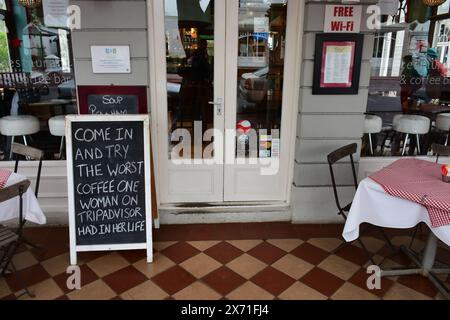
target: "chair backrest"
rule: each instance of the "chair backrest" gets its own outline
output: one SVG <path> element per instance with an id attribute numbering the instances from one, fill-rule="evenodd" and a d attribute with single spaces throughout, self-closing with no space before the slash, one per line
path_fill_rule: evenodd
<path id="1" fill-rule="evenodd" d="M 12 149 L 13 157 L 15 157 L 15 165 L 14 172 L 16 173 L 18 172 L 19 162 L 20 160 L 18 156 L 22 156 L 29 160 L 39 161 L 37 174 L 36 179 L 35 189 L 34 189 L 36 197 L 38 197 L 39 187 L 42 168 L 42 162 L 44 157 L 44 153 L 42 150 L 31 147 L 16 143 L 13 143 L 11 147 Z"/>
<path id="2" fill-rule="evenodd" d="M 29 187 L 31 183 L 30 180 L 27 179 L 10 186 L 4 188 L 0 190 L 0 203 L 14 198 L 26 192 L 26 191 Z"/>
<path id="3" fill-rule="evenodd" d="M 354 143 L 340 148 L 334 151 L 327 156 L 333 188 L 336 203 L 340 212 L 344 211 L 340 203 L 335 175 L 333 167 L 337 162 L 343 159 L 348 157 L 350 160 L 350 164 L 352 171 L 353 180 L 355 189 L 357 189 L 358 185 L 357 176 L 354 161 L 354 155 L 356 154 L 358 146 Z"/>
<path id="4" fill-rule="evenodd" d="M 439 144 L 434 143 L 432 146 L 432 150 L 435 155 L 436 153 L 436 162 L 438 162 L 440 157 L 443 156 L 450 156 L 450 146 L 446 146 Z"/>

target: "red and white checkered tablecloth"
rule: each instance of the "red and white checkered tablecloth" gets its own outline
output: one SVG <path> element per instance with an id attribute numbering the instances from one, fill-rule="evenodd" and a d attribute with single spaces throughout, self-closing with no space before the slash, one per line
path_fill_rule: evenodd
<path id="1" fill-rule="evenodd" d="M 8 170 L 2 169 L 0 169 L 0 189 L 3 189 L 5 186 L 12 172 Z"/>
<path id="2" fill-rule="evenodd" d="M 427 207 L 433 229 L 450 224 L 450 184 L 442 181 L 441 172 L 441 165 L 426 161 L 415 159 L 402 159 L 397 161 L 380 171 L 369 177 L 382 186 L 389 195 L 412 201 Z"/>

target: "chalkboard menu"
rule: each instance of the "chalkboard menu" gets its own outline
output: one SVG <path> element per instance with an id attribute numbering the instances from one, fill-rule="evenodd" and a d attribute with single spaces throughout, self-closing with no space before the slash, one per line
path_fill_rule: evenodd
<path id="1" fill-rule="evenodd" d="M 75 248 L 82 248 L 86 252 L 91 245 L 100 248 L 105 245 L 105 250 L 122 249 L 141 249 L 146 248 L 151 236 L 151 224 L 147 221 L 151 216 L 151 205 L 148 200 L 150 184 L 149 175 L 149 164 L 148 131 L 148 116 L 78 116 L 68 117 L 69 124 L 67 128 L 68 146 L 69 195 L 71 239 Z M 139 119 L 144 121 L 135 121 Z"/>
<path id="2" fill-rule="evenodd" d="M 147 86 L 119 86 L 112 85 L 108 86 L 77 86 L 78 103 L 79 109 L 79 114 L 106 115 L 123 115 L 148 114 L 147 98 L 148 90 Z"/>
<path id="3" fill-rule="evenodd" d="M 116 94 L 104 95 L 93 94 L 87 96 L 88 104 L 88 114 L 117 114 L 121 115 L 132 114 L 139 114 L 139 97 L 135 95 L 114 95 Z"/>

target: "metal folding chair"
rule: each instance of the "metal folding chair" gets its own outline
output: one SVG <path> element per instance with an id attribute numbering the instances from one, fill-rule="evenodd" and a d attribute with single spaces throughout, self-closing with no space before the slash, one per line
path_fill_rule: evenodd
<path id="1" fill-rule="evenodd" d="M 354 156 L 357 151 L 357 144 L 355 143 L 343 147 L 336 150 L 331 153 L 327 156 L 333 188 L 336 204 L 339 211 L 338 215 L 342 216 L 345 221 L 347 220 L 347 215 L 351 207 L 352 203 L 342 206 L 339 197 L 338 188 L 335 175 L 334 169 L 334 165 L 339 161 L 348 157 L 350 160 L 350 164 L 352 172 L 353 183 L 356 191 L 358 184 L 357 177 L 354 160 Z M 373 256 L 368 250 L 361 239 L 359 237 L 357 241 L 358 241 L 361 246 L 372 263 L 376 264 L 374 260 L 373 261 Z M 379 228 L 383 236 L 391 248 L 394 250 L 394 247 L 391 242 L 387 235 L 383 229 Z M 344 246 L 349 244 L 344 241 L 340 246 L 333 251 L 333 254 L 341 250 Z"/>
<path id="2" fill-rule="evenodd" d="M 34 191 L 36 198 L 38 197 L 41 175 L 42 167 L 42 163 L 44 156 L 44 151 L 31 147 L 16 143 L 13 143 L 11 147 L 12 149 L 13 158 L 15 161 L 14 173 L 18 173 L 20 157 L 25 157 L 26 161 L 27 160 L 39 161 L 38 166 Z M 25 237 L 21 236 L 21 241 L 30 246 L 36 249 L 45 250 L 29 241 Z M 22 228 L 25 223 L 25 219 L 22 222 Z"/>
<path id="3" fill-rule="evenodd" d="M 17 229 L 8 228 L 4 226 L 0 226 L 0 275 L 5 276 L 9 272 L 14 272 L 18 280 L 18 281 L 24 289 L 24 293 L 22 295 L 26 293 L 30 296 L 34 297 L 17 273 L 16 268 L 12 260 L 21 242 L 20 240 L 22 236 L 24 218 L 23 217 L 23 194 L 26 192 L 30 185 L 30 180 L 25 180 L 0 190 L 0 203 L 18 197 L 19 201 L 19 220 Z"/>

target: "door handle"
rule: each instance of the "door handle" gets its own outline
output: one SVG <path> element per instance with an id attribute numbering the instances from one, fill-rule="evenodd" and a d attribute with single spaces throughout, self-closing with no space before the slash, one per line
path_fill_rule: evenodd
<path id="1" fill-rule="evenodd" d="M 209 101 L 208 104 L 216 106 L 216 112 L 217 116 L 222 116 L 223 99 L 222 98 L 218 98 L 216 102 L 212 101 Z"/>

